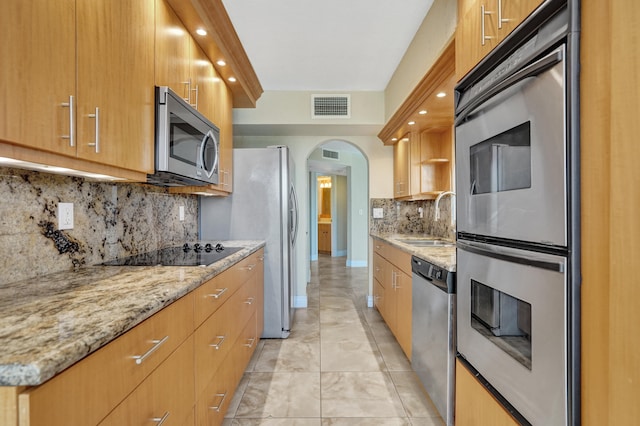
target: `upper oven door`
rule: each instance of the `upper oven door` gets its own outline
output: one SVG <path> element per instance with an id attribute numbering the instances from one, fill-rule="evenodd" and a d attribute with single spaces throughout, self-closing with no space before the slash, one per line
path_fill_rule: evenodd
<path id="1" fill-rule="evenodd" d="M 567 246 L 566 216 L 567 212 L 566 179 L 565 80 L 564 45 L 536 62 L 525 67 L 495 87 L 486 90 L 480 100 L 472 100 L 456 119 L 456 174 L 458 205 L 457 232 L 560 246 Z"/>

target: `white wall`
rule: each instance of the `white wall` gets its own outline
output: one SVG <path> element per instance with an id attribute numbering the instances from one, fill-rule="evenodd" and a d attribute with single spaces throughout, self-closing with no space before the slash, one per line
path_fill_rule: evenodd
<path id="1" fill-rule="evenodd" d="M 435 0 L 423 22 L 389 82 L 385 90 L 385 123 L 392 116 L 435 62 L 448 42 L 454 35 L 457 23 L 457 0 Z"/>

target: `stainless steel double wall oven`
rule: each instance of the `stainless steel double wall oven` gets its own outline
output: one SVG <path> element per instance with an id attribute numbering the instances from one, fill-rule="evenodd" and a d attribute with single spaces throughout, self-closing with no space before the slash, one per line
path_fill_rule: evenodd
<path id="1" fill-rule="evenodd" d="M 565 2 L 547 1 L 499 48 L 458 85 L 456 109 L 457 264 L 458 304 L 457 349 L 464 364 L 479 374 L 486 385 L 523 424 L 558 425 L 579 423 L 579 213 L 578 192 L 577 77 L 572 16 L 577 8 Z"/>

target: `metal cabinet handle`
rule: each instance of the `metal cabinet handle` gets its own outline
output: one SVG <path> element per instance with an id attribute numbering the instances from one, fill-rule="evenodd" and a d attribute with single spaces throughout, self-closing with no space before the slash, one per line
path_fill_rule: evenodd
<path id="1" fill-rule="evenodd" d="M 170 412 L 166 412 L 162 417 L 158 418 L 157 417 L 151 419 L 152 421 L 157 423 L 157 426 L 159 426 L 163 425 L 169 416 Z"/>
<path id="2" fill-rule="evenodd" d="M 183 83 L 186 87 L 186 92 L 187 96 L 182 98 L 188 103 L 191 104 L 191 79 L 187 79 L 189 80 L 183 82 Z"/>
<path id="3" fill-rule="evenodd" d="M 229 288 L 225 288 L 221 289 L 216 289 L 216 291 L 217 293 L 207 295 L 208 297 L 212 297 L 215 299 L 217 299 L 225 293 L 228 289 Z"/>
<path id="4" fill-rule="evenodd" d="M 195 104 L 191 104 L 191 106 L 195 108 L 197 111 L 198 107 L 198 100 L 199 88 L 197 84 L 195 85 L 195 89 L 189 89 L 193 92 L 195 92 Z M 190 98 L 191 100 L 191 97 Z"/>
<path id="5" fill-rule="evenodd" d="M 251 305 L 253 303 L 254 299 L 254 297 L 250 297 L 243 303 Z"/>
<path id="6" fill-rule="evenodd" d="M 163 338 L 159 340 L 154 340 L 150 341 L 155 345 L 147 351 L 147 352 L 142 355 L 137 355 L 132 358 L 136 360 L 136 364 L 140 365 L 147 358 L 154 352 L 163 344 L 168 340 L 169 336 L 168 335 Z"/>
<path id="7" fill-rule="evenodd" d="M 74 97 L 69 95 L 69 102 L 61 103 L 62 107 L 69 107 L 69 134 L 61 136 L 64 139 L 69 139 L 69 143 L 70 147 L 75 147 L 75 118 Z"/>
<path id="8" fill-rule="evenodd" d="M 255 264 L 251 264 L 247 266 L 242 268 L 241 269 L 245 270 L 250 271 L 257 265 Z"/>
<path id="9" fill-rule="evenodd" d="M 495 12 L 487 11 L 485 10 L 485 6 L 481 4 L 481 45 L 484 46 L 486 41 L 495 38 L 492 36 L 486 36 L 485 25 L 485 19 L 487 15 L 491 15 Z"/>
<path id="10" fill-rule="evenodd" d="M 221 399 L 218 405 L 209 407 L 209 408 L 218 412 L 220 411 L 222 406 L 223 406 L 225 400 L 228 393 L 229 392 L 225 392 L 225 393 L 220 394 L 215 394 L 215 397 L 221 397 Z"/>
<path id="11" fill-rule="evenodd" d="M 252 347 L 256 339 L 254 338 L 249 338 L 251 339 L 247 339 L 249 343 L 244 344 L 243 346 L 250 348 Z"/>
<path id="12" fill-rule="evenodd" d="M 93 114 L 88 114 L 89 119 L 90 118 L 95 118 L 95 138 L 94 142 L 91 142 L 87 144 L 90 146 L 94 146 L 95 148 L 95 153 L 99 153 L 100 151 L 100 147 L 99 149 L 100 144 L 99 137 L 100 134 L 99 129 L 99 108 L 95 106 L 95 113 Z"/>
<path id="13" fill-rule="evenodd" d="M 218 340 L 218 342 L 214 344 L 211 344 L 208 346 L 213 347 L 217 350 L 221 347 L 226 338 L 226 336 L 216 336 L 216 337 Z"/>
<path id="14" fill-rule="evenodd" d="M 503 25 L 503 23 L 506 23 L 511 21 L 511 19 L 507 18 L 503 18 L 502 7 L 502 0 L 498 0 L 498 29 L 502 29 Z"/>

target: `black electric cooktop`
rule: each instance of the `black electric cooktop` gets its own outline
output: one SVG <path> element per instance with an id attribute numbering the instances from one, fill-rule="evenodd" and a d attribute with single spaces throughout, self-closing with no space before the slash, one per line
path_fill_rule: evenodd
<path id="1" fill-rule="evenodd" d="M 214 245 L 210 243 L 204 244 L 197 243 L 192 245 L 186 244 L 180 247 L 170 247 L 158 250 L 117 259 L 103 263 L 103 265 L 110 266 L 154 266 L 158 265 L 167 266 L 206 266 L 216 262 L 240 250 L 242 247 L 225 247 L 219 243 Z"/>

